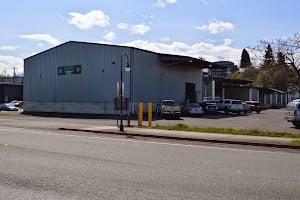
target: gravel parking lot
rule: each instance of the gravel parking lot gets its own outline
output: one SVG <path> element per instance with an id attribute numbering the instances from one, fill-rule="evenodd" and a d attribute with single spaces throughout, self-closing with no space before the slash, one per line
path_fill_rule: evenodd
<path id="1" fill-rule="evenodd" d="M 300 129 L 297 129 L 293 127 L 292 123 L 288 123 L 284 118 L 285 109 L 270 109 L 264 110 L 259 114 L 255 112 L 250 113 L 246 115 L 241 114 L 240 116 L 236 114 L 229 114 L 221 113 L 213 115 L 205 115 L 198 117 L 182 117 L 178 120 L 158 120 L 153 122 L 153 125 L 157 124 L 162 125 L 166 125 L 173 124 L 182 123 L 193 126 L 208 127 L 219 127 L 241 129 L 254 129 L 265 130 L 290 132 L 295 133 L 300 133 Z"/>

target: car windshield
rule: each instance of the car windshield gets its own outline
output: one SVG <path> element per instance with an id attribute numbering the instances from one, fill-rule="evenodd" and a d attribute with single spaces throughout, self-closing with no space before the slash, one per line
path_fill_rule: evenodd
<path id="1" fill-rule="evenodd" d="M 175 102 L 173 101 L 165 101 L 164 100 L 163 105 L 167 105 L 174 106 L 175 104 Z"/>
<path id="2" fill-rule="evenodd" d="M 190 106 L 191 107 L 199 107 L 199 104 L 195 103 L 191 103 Z"/>

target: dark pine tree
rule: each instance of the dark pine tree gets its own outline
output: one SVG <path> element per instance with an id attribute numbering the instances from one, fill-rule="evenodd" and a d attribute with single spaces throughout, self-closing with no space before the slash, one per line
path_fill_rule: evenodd
<path id="1" fill-rule="evenodd" d="M 280 65 L 286 65 L 285 57 L 282 52 L 278 52 L 277 55 L 277 63 Z"/>
<path id="2" fill-rule="evenodd" d="M 274 58 L 274 54 L 272 48 L 270 44 L 269 43 L 265 51 L 264 60 L 264 64 L 262 64 L 266 67 L 269 67 L 273 65 L 275 61 Z"/>
<path id="3" fill-rule="evenodd" d="M 243 49 L 241 57 L 240 67 L 243 68 L 247 68 L 251 67 L 251 63 L 249 54 L 246 49 Z"/>

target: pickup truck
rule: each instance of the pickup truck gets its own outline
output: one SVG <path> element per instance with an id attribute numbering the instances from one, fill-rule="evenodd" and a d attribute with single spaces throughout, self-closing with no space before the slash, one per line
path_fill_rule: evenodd
<path id="1" fill-rule="evenodd" d="M 162 104 L 157 104 L 156 111 L 157 115 L 160 115 L 162 119 L 168 116 L 170 117 L 174 117 L 179 118 L 181 114 L 181 108 L 180 106 L 176 104 L 175 100 L 164 100 L 160 103 Z"/>
<path id="2" fill-rule="evenodd" d="M 237 113 L 239 116 L 241 112 L 243 112 L 247 113 L 247 111 L 245 109 L 241 100 L 227 99 L 222 99 L 217 102 L 218 110 L 220 111 L 224 111 L 225 113 L 229 113 L 229 112 L 233 113 Z"/>
<path id="3" fill-rule="evenodd" d="M 300 101 L 292 101 L 294 102 L 289 102 L 286 107 L 285 116 L 284 118 L 289 122 L 291 122 L 296 128 L 300 128 Z"/>

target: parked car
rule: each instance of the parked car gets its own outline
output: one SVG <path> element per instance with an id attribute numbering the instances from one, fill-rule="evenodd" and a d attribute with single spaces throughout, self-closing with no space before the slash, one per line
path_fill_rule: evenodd
<path id="1" fill-rule="evenodd" d="M 241 100 L 229 99 L 222 99 L 218 101 L 217 104 L 219 111 L 224 111 L 225 113 L 229 113 L 229 112 L 233 113 L 237 113 L 239 116 L 241 112 L 244 112 L 244 108 L 243 104 Z"/>
<path id="2" fill-rule="evenodd" d="M 292 101 L 294 102 L 289 102 L 286 107 L 285 115 L 285 119 L 289 122 L 291 122 L 296 128 L 300 128 L 300 102 L 298 101 Z"/>
<path id="3" fill-rule="evenodd" d="M 215 101 L 205 101 L 199 104 L 201 105 L 201 106 L 204 112 L 204 113 L 209 114 L 214 114 L 218 112 L 218 107 Z"/>
<path id="4" fill-rule="evenodd" d="M 245 102 L 249 105 L 250 111 L 251 112 L 256 111 L 254 112 L 260 113 L 262 110 L 262 106 L 260 102 L 258 101 L 247 101 Z"/>
<path id="5" fill-rule="evenodd" d="M 246 102 L 242 102 L 243 107 L 243 111 L 246 115 L 247 114 L 250 112 L 251 112 L 251 108 L 250 107 Z"/>
<path id="6" fill-rule="evenodd" d="M 156 113 L 161 116 L 161 118 L 167 117 L 166 116 L 179 118 L 181 114 L 181 110 L 180 106 L 176 104 L 175 100 L 163 100 L 161 104 L 157 104 L 156 109 Z"/>
<path id="7" fill-rule="evenodd" d="M 201 106 L 197 103 L 185 103 L 181 105 L 181 114 L 184 115 L 201 115 L 203 114 L 203 110 Z"/>
<path id="8" fill-rule="evenodd" d="M 0 107 L 0 111 L 18 111 L 19 109 L 12 104 L 10 103 L 3 103 L 5 104 L 1 104 Z"/>
<path id="9" fill-rule="evenodd" d="M 23 103 L 25 102 L 21 101 L 13 100 L 15 101 L 11 101 L 10 104 L 14 105 L 15 107 L 22 108 L 23 107 Z"/>

